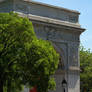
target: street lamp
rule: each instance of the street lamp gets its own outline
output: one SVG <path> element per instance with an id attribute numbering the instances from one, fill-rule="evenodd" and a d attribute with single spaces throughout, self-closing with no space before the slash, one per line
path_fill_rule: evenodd
<path id="1" fill-rule="evenodd" d="M 62 85 L 64 92 L 65 92 L 65 88 L 67 85 L 67 83 L 65 79 L 62 81 Z"/>

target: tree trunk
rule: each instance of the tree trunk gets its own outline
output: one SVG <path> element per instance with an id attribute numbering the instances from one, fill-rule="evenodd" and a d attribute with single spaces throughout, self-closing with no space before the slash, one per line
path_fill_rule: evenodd
<path id="1" fill-rule="evenodd" d="M 84 88 L 84 92 L 87 92 L 86 88 Z"/>
<path id="2" fill-rule="evenodd" d="M 4 81 L 0 80 L 0 92 L 3 92 L 3 82 Z"/>
<path id="3" fill-rule="evenodd" d="M 11 80 L 8 79 L 7 86 L 7 92 L 11 92 Z"/>

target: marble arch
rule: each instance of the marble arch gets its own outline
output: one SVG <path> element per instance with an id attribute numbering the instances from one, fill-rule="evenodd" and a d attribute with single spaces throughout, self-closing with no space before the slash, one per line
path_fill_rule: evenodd
<path id="1" fill-rule="evenodd" d="M 51 5 L 40 3 L 29 0 L 0 0 L 0 12 L 8 12 L 12 11 L 17 12 L 20 16 L 24 17 L 28 17 L 32 22 L 33 23 L 36 34 L 39 37 L 37 38 L 41 38 L 45 40 L 49 40 L 53 42 L 51 43 L 54 43 L 61 55 L 64 59 L 64 66 L 65 66 L 63 71 L 60 70 L 59 72 L 54 75 L 56 80 L 56 91 L 54 92 L 64 92 L 64 91 L 61 84 L 63 79 L 66 79 L 67 83 L 67 85 L 65 88 L 65 92 L 80 92 L 80 70 L 79 53 L 80 35 L 85 29 L 80 27 L 79 21 L 79 17 L 80 13 L 77 11 L 71 10 L 64 8 Z M 24 92 L 28 92 L 28 89 L 25 89 Z M 64 53 L 62 56 L 62 52 Z"/>

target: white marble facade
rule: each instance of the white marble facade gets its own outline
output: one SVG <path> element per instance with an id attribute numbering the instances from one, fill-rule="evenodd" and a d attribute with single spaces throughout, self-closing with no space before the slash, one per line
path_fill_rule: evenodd
<path id="1" fill-rule="evenodd" d="M 67 9 L 55 6 L 45 4 L 31 1 L 32 0 L 2 0 L 0 3 L 0 12 L 8 12 L 13 11 L 19 13 L 19 15 L 25 17 L 25 16 L 29 18 L 33 23 L 35 32 L 39 39 L 40 38 L 41 38 L 45 40 L 49 40 L 52 41 L 53 45 L 55 48 L 60 54 L 62 60 L 59 61 L 62 63 L 62 68 L 59 68 L 54 76 L 56 81 L 56 91 L 52 91 L 55 92 L 64 92 L 63 88 L 62 87 L 62 81 L 65 79 L 67 83 L 67 85 L 65 88 L 65 92 L 80 92 L 80 70 L 79 53 L 80 35 L 85 29 L 81 28 L 80 24 L 79 23 L 79 14 L 81 14 L 77 11 Z M 30 90 L 26 88 L 25 88 L 24 92 L 28 92 Z"/>

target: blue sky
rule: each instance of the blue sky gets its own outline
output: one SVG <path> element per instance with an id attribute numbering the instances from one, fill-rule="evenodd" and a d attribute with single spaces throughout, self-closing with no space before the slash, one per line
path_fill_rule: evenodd
<path id="1" fill-rule="evenodd" d="M 92 29 L 91 31 L 92 27 L 91 29 L 92 23 L 92 0 L 34 0 L 32 1 L 44 2 L 42 3 L 52 4 L 53 5 L 62 7 L 75 10 L 79 11 L 81 13 L 80 18 L 80 23 L 83 28 L 86 28 L 86 30 L 81 36 L 81 42 L 83 46 L 87 49 L 90 48 L 92 52 Z"/>

